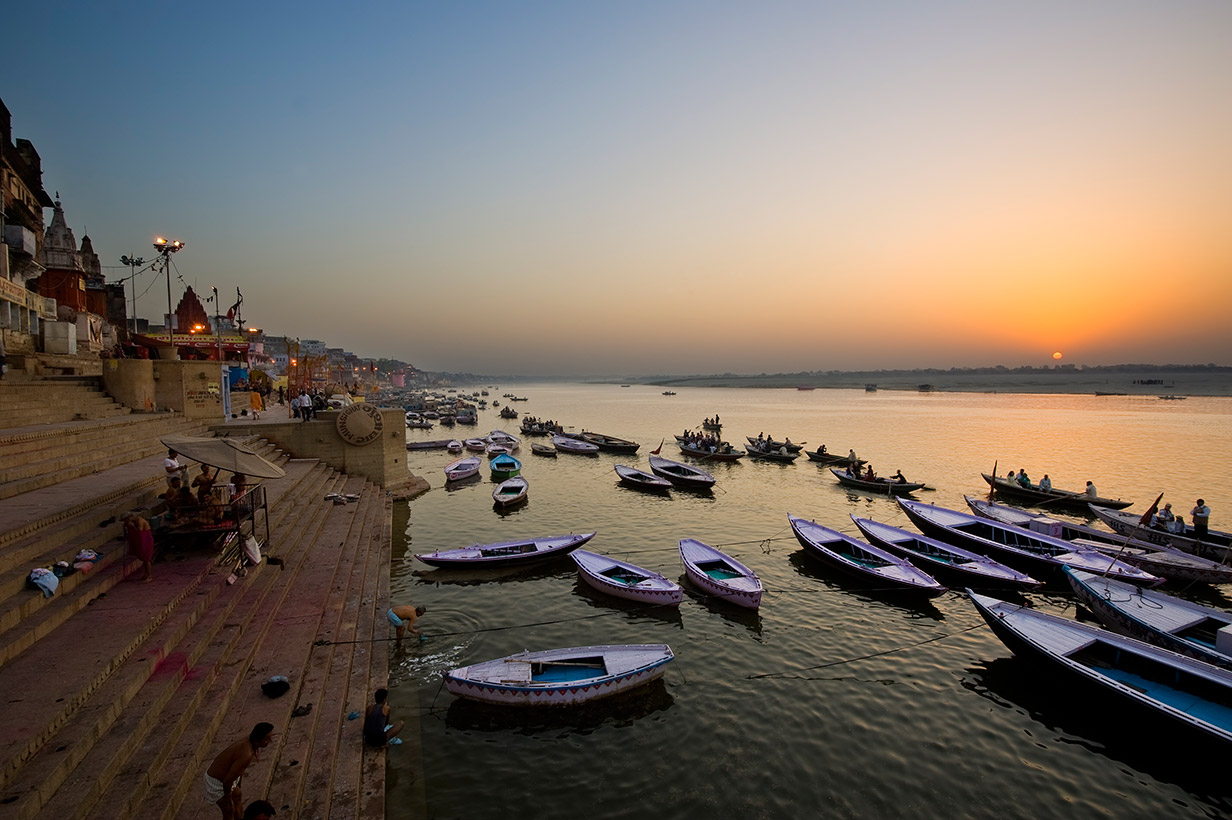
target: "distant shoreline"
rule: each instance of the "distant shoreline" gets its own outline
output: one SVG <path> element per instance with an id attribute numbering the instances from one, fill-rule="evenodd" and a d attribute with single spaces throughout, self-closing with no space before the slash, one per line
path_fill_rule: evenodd
<path id="1" fill-rule="evenodd" d="M 686 387 L 806 389 L 865 389 L 872 384 L 879 391 L 1051 394 L 1104 394 L 1152 397 L 1171 395 L 1190 397 L 1232 397 L 1232 368 L 1216 369 L 1118 371 L 1114 372 L 1078 371 L 1021 373 L 1017 372 L 996 373 L 922 372 L 805 374 L 787 374 L 743 376 L 729 374 L 708 376 L 660 377 L 644 379 L 604 380 L 598 383 L 644 384 L 667 388 Z"/>

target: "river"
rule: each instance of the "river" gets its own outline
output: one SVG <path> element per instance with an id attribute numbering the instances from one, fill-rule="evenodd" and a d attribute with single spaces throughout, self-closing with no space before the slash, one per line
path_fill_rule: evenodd
<path id="1" fill-rule="evenodd" d="M 494 511 L 489 478 L 454 490 L 443 490 L 445 451 L 408 451 L 409 467 L 432 484 L 430 492 L 396 508 L 391 598 L 429 607 L 420 624 L 430 639 L 391 657 L 391 704 L 409 722 L 404 745 L 390 749 L 386 815 L 391 818 L 625 818 L 781 818 L 1232 817 L 1232 790 L 1221 768 L 1227 750 L 1190 747 L 1166 729 L 1083 693 L 1070 693 L 1003 647 L 961 592 L 916 604 L 870 591 L 814 562 L 793 539 L 786 517 L 794 513 L 855 535 L 852 513 L 912 529 L 892 500 L 842 490 L 826 469 L 803 458 L 791 465 L 750 461 L 707 464 L 718 480 L 714 493 L 653 496 L 619 487 L 612 465 L 646 466 L 646 454 L 665 440 L 662 455 L 682 460 L 672 436 L 719 414 L 725 438 L 739 444 L 760 432 L 844 454 L 852 447 L 882 474 L 902 473 L 935 489 L 915 494 L 921 500 L 964 510 L 963 494 L 987 496 L 980 472 L 1024 467 L 1036 481 L 1047 472 L 1057 487 L 1081 489 L 1090 478 L 1103 496 L 1131 499 L 1143 511 L 1160 492 L 1186 517 L 1200 495 L 1212 509 L 1212 528 L 1232 530 L 1232 399 L 1162 401 L 1153 397 L 679 388 L 673 397 L 655 387 L 544 383 L 496 389 L 529 398 L 512 406 L 521 412 L 642 443 L 637 455 L 535 457 L 525 437 L 519 456 L 530 485 L 529 502 L 509 513 Z M 412 554 L 519 537 L 598 531 L 588 548 L 658 570 L 673 579 L 683 576 L 676 541 L 687 536 L 722 548 L 755 569 L 767 588 L 760 611 L 752 614 L 687 595 L 678 611 L 645 608 L 603 597 L 580 584 L 570 559 L 513 571 L 434 571 Z M 440 685 L 443 670 L 520 651 L 588 643 L 669 643 L 677 655 L 662 681 L 618 699 L 564 712 L 485 709 L 453 698 Z M 519 426 L 481 410 L 479 427 L 408 431 L 408 441 L 461 437 Z M 1073 600 L 1059 587 L 1033 597 L 1045 609 L 1074 616 Z M 1232 607 L 1220 590 L 1189 590 L 1209 603 Z"/>

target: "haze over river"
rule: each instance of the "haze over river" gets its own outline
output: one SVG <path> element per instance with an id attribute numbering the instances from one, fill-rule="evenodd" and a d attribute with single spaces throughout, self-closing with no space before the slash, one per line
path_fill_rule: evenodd
<path id="1" fill-rule="evenodd" d="M 479 481 L 447 492 L 441 468 L 455 457 L 442 450 L 408 452 L 409 467 L 434 489 L 396 510 L 392 600 L 428 606 L 420 627 L 431 637 L 391 659 L 391 703 L 408 722 L 405 745 L 390 748 L 387 817 L 394 818 L 736 818 L 1232 817 L 1229 749 L 1192 748 L 1187 738 L 1084 692 L 1068 693 L 999 643 L 960 590 L 925 603 L 886 595 L 833 572 L 802 552 L 786 521 L 789 512 L 853 534 L 852 513 L 912 529 L 892 500 L 842 490 L 826 468 L 802 458 L 790 465 L 751 461 L 700 464 L 719 479 L 712 494 L 645 495 L 619 486 L 613 464 L 647 467 L 647 453 L 666 439 L 661 455 L 685 462 L 671 437 L 718 413 L 725 438 L 739 445 L 759 432 L 844 454 L 852 447 L 883 475 L 898 470 L 936 490 L 916 493 L 918 500 L 964 510 L 963 494 L 987 496 L 980 472 L 1025 468 L 1035 481 L 1048 472 L 1056 487 L 1080 490 L 1090 478 L 1104 497 L 1132 499 L 1144 511 L 1160 491 L 1187 520 L 1196 497 L 1205 497 L 1215 529 L 1232 530 L 1232 399 L 1165 401 L 1152 397 L 679 388 L 673 397 L 652 386 L 521 384 L 492 390 L 489 400 L 511 391 L 530 400 L 511 405 L 521 413 L 640 442 L 637 455 L 536 457 L 526 436 L 518 456 L 530 485 L 529 502 L 505 515 L 494 510 L 486 465 Z M 411 554 L 509 539 L 594 530 L 599 533 L 588 547 L 684 580 L 676 541 L 689 536 L 724 549 L 756 570 L 767 589 L 756 615 L 689 595 L 678 610 L 648 609 L 590 592 L 568 558 L 522 569 L 473 573 L 431 569 Z M 589 644 L 668 642 L 677 654 L 662 681 L 618 699 L 568 711 L 494 710 L 454 699 L 440 685 L 443 670 L 520 651 Z M 408 431 L 408 441 L 520 431 L 488 408 L 477 426 Z M 1067 587 L 1032 596 L 1045 609 L 1075 616 Z M 1193 589 L 1182 593 L 1229 608 L 1223 589 Z"/>

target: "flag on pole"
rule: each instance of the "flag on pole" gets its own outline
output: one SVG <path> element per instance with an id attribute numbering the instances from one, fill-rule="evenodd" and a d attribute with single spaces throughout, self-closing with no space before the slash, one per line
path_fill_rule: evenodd
<path id="1" fill-rule="evenodd" d="M 1139 522 L 1140 527 L 1148 527 L 1152 519 L 1158 510 L 1159 503 L 1162 498 L 1162 491 L 1152 504 L 1146 511 L 1141 518 Z"/>

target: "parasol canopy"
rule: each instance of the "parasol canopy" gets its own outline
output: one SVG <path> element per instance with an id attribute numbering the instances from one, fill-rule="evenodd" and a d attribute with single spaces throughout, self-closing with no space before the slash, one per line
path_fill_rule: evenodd
<path id="1" fill-rule="evenodd" d="M 166 446 L 194 461 L 224 470 L 260 478 L 281 478 L 286 473 L 278 466 L 270 462 L 244 444 L 232 438 L 210 438 L 174 435 L 166 435 L 159 440 Z"/>

